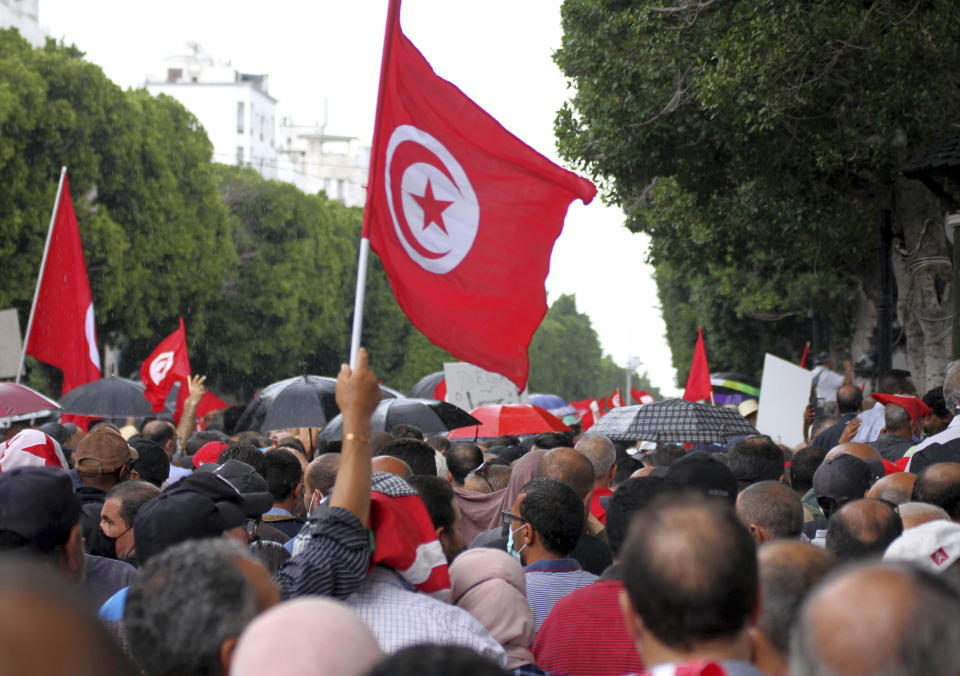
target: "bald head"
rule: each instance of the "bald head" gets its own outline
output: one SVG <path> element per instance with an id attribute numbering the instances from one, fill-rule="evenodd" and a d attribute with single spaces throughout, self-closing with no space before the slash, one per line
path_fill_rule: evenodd
<path id="1" fill-rule="evenodd" d="M 573 448 L 559 447 L 546 452 L 540 460 L 537 469 L 536 478 L 542 478 L 555 479 L 571 486 L 581 499 L 585 499 L 593 489 L 595 476 L 593 466 L 587 458 Z"/>
<path id="2" fill-rule="evenodd" d="M 900 505 L 898 510 L 905 531 L 930 521 L 939 520 L 950 520 L 949 514 L 942 508 L 928 503 L 920 502 L 907 502 Z"/>
<path id="3" fill-rule="evenodd" d="M 616 462 L 616 449 L 608 437 L 598 434 L 583 436 L 576 445 L 575 450 L 582 454 L 589 460 L 593 467 L 595 478 L 598 482 L 604 481 L 607 487 L 612 476 L 611 472 Z"/>
<path id="4" fill-rule="evenodd" d="M 960 623 L 955 621 L 960 614 L 960 596 L 943 581 L 928 573 L 901 564 L 877 563 L 842 569 L 817 588 L 803 605 L 791 644 L 790 655 L 791 673 L 797 676 L 859 676 L 865 674 L 923 675 L 956 673 L 960 660 Z"/>
<path id="5" fill-rule="evenodd" d="M 799 536 L 803 525 L 803 510 L 800 496 L 791 488 L 785 484 L 777 481 L 763 481 L 751 485 L 739 493 L 736 502 L 736 512 L 742 524 L 747 527 L 757 544 L 778 538 Z"/>
<path id="6" fill-rule="evenodd" d="M 827 454 L 824 460 L 828 461 L 842 454 L 850 454 L 866 462 L 870 460 L 875 460 L 882 463 L 882 457 L 876 449 L 867 444 L 855 442 L 847 442 L 838 445 L 831 449 Z"/>
<path id="7" fill-rule="evenodd" d="M 879 499 L 895 504 L 900 505 L 910 500 L 917 475 L 906 472 L 894 472 L 878 480 L 867 493 L 866 498 Z"/>
<path id="8" fill-rule="evenodd" d="M 843 561 L 882 555 L 888 545 L 902 532 L 903 528 L 899 515 L 889 504 L 876 500 L 864 498 L 846 503 L 829 518 L 826 539 L 826 548 Z"/>
<path id="9" fill-rule="evenodd" d="M 763 600 L 757 628 L 781 657 L 785 658 L 789 648 L 790 633 L 802 603 L 811 589 L 829 572 L 837 561 L 832 554 L 814 545 L 796 540 L 780 540 L 762 545 L 758 550 L 759 577 Z"/>
<path id="10" fill-rule="evenodd" d="M 391 456 L 377 456 L 372 459 L 372 469 L 373 473 L 380 472 L 390 473 L 405 479 L 412 476 L 413 472 L 409 465 L 401 459 Z"/>
<path id="11" fill-rule="evenodd" d="M 282 673 L 288 676 L 362 676 L 383 657 L 376 640 L 368 627 L 344 604 L 333 600 L 314 597 L 304 597 L 280 604 L 256 618 L 242 634 L 237 645 L 230 671 L 231 676 L 255 676 L 266 673 Z M 285 646 L 283 650 L 276 649 L 281 645 Z"/>
<path id="12" fill-rule="evenodd" d="M 912 501 L 924 502 L 942 507 L 954 521 L 960 520 L 960 463 L 949 462 L 931 464 L 918 474 L 913 490 Z"/>

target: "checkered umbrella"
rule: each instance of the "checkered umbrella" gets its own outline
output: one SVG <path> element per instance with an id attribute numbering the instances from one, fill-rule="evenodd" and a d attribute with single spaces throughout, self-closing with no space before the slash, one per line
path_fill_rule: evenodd
<path id="1" fill-rule="evenodd" d="M 590 433 L 603 434 L 614 440 L 630 442 L 640 440 L 667 443 L 689 442 L 694 443 L 723 443 L 738 436 L 760 433 L 734 409 L 691 402 L 680 399 L 669 399 L 649 404 L 615 408 L 604 416 L 590 429 Z"/>

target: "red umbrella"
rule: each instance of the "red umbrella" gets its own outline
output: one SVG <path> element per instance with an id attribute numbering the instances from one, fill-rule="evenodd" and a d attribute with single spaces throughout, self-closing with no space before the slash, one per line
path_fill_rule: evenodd
<path id="1" fill-rule="evenodd" d="M 0 382 L 0 418 L 14 417 L 42 411 L 54 411 L 60 408 L 56 402 L 25 386 L 10 382 Z"/>
<path id="2" fill-rule="evenodd" d="M 479 407 L 470 412 L 473 417 L 481 421 L 482 425 L 458 428 L 451 431 L 447 438 L 456 439 L 491 438 L 506 434 L 518 435 L 571 430 L 561 420 L 541 407 L 530 404 L 511 404 L 507 405 L 488 405 Z"/>

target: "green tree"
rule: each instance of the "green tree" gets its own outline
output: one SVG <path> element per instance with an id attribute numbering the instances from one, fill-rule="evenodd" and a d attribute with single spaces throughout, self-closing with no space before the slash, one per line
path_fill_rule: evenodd
<path id="1" fill-rule="evenodd" d="M 859 293 L 874 293 L 877 209 L 896 205 L 904 267 L 897 275 L 906 302 L 901 304 L 901 321 L 906 325 L 929 304 L 914 288 L 940 285 L 944 270 L 931 264 L 919 270 L 912 262 L 946 254 L 944 238 L 923 223 L 940 217 L 895 171 L 906 158 L 944 134 L 955 121 L 960 90 L 956 68 L 960 8 L 956 4 L 877 0 L 865 3 L 803 2 L 788 0 L 666 2 L 659 0 L 569 0 L 562 6 L 564 38 L 555 58 L 577 91 L 556 117 L 560 153 L 602 181 L 606 199 L 624 207 L 629 229 L 647 232 L 679 378 L 689 362 L 676 346 L 692 342 L 685 303 L 713 337 L 714 368 L 757 372 L 765 350 L 781 349 L 785 337 L 791 353 L 798 353 L 809 334 L 796 328 L 811 311 L 828 324 L 837 343 L 850 338 L 850 318 Z M 922 325 L 911 339 L 911 366 L 916 375 L 939 368 L 940 353 L 923 355 L 935 341 L 932 325 Z M 745 318 L 767 323 L 747 322 L 743 330 L 731 326 Z"/>
<path id="2" fill-rule="evenodd" d="M 622 391 L 625 385 L 625 370 L 619 366 L 607 355 L 603 355 L 598 337 L 587 315 L 577 310 L 575 295 L 562 295 L 553 302 L 533 338 L 529 350 L 530 360 L 529 391 L 555 394 L 574 401 L 592 397 L 606 396 L 619 387 Z M 646 389 L 658 397 L 659 391 L 651 387 L 645 373 L 635 381 L 639 389 Z"/>

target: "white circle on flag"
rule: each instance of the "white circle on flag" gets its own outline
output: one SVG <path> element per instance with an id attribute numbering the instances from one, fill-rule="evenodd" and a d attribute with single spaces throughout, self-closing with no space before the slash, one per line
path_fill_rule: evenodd
<path id="1" fill-rule="evenodd" d="M 463 168 L 453 155 L 433 136 L 411 125 L 399 125 L 394 130 L 388 142 L 385 160 L 384 183 L 388 207 L 398 239 L 409 257 L 424 269 L 437 274 L 448 273 L 459 265 L 472 248 L 479 226 L 479 206 L 476 194 Z M 392 161 L 397 148 L 404 142 L 416 143 L 438 160 L 439 165 L 418 161 L 395 169 L 399 172 L 400 204 L 395 204 Z"/>
<path id="2" fill-rule="evenodd" d="M 174 351 L 167 351 L 160 354 L 150 363 L 149 370 L 149 374 L 151 379 L 155 385 L 159 385 L 164 379 L 167 373 L 174 364 Z"/>

